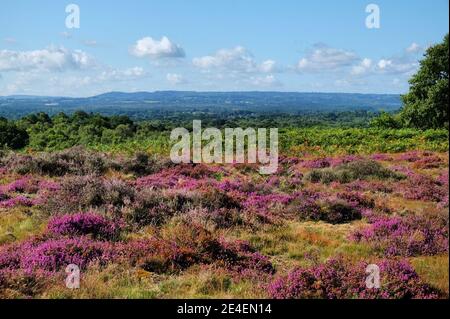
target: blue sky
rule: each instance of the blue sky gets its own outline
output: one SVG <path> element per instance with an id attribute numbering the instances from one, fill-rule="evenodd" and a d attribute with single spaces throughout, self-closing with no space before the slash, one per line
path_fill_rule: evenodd
<path id="1" fill-rule="evenodd" d="M 222 0 L 108 1 L 2 0 L 0 4 L 0 95 L 23 94 L 46 95 L 85 96 L 111 91 L 194 90 L 203 91 L 234 91 L 245 90 L 321 92 L 402 93 L 408 89 L 407 79 L 417 70 L 418 62 L 427 46 L 440 41 L 448 31 L 448 0 L 371 0 L 321 0 L 311 1 L 289 0 Z M 72 2 L 80 7 L 80 29 L 66 28 L 66 6 Z M 366 28 L 366 6 L 371 3 L 378 5 L 380 12 L 380 29 Z"/>

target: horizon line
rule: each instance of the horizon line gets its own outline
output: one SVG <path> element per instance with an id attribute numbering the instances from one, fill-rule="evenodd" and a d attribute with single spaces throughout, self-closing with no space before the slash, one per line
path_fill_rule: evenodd
<path id="1" fill-rule="evenodd" d="M 93 95 L 82 96 L 44 95 L 26 94 L 22 94 L 0 95 L 0 98 L 28 97 L 31 98 L 33 97 L 38 98 L 65 98 L 72 99 L 93 98 L 104 95 L 113 93 L 120 94 L 133 94 L 148 93 L 152 94 L 157 93 L 212 93 L 210 94 L 219 93 L 262 93 L 260 94 L 268 93 L 301 94 L 331 94 L 354 95 L 395 95 L 400 96 L 405 93 L 371 93 L 349 92 L 329 92 L 307 91 L 260 91 L 256 90 L 230 91 L 209 91 L 187 90 L 155 90 L 153 91 L 107 91 Z"/>

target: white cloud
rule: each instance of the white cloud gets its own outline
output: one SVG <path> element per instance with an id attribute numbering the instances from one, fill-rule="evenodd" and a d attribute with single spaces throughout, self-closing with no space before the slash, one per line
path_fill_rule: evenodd
<path id="1" fill-rule="evenodd" d="M 177 85 L 182 84 L 186 82 L 183 76 L 179 74 L 169 73 L 166 76 L 167 81 L 173 85 Z"/>
<path id="2" fill-rule="evenodd" d="M 150 37 L 146 37 L 139 40 L 136 43 L 131 49 L 131 54 L 138 57 L 149 57 L 153 59 L 168 58 L 178 58 L 185 57 L 185 53 L 182 47 L 172 42 L 165 36 L 158 41 Z"/>
<path id="3" fill-rule="evenodd" d="M 350 66 L 355 63 L 358 59 L 357 55 L 352 52 L 340 49 L 332 48 L 325 45 L 315 45 L 313 49 L 308 52 L 306 56 L 300 59 L 297 66 L 297 69 L 302 72 L 312 72 L 333 71 L 341 68 Z"/>
<path id="4" fill-rule="evenodd" d="M 112 69 L 106 70 L 100 73 L 94 80 L 98 82 L 113 81 L 129 81 L 141 79 L 150 75 L 141 67 L 134 67 L 122 70 L 116 69 Z"/>
<path id="5" fill-rule="evenodd" d="M 276 62 L 272 60 L 265 60 L 260 66 L 260 70 L 265 73 L 271 73 L 277 70 Z"/>
<path id="6" fill-rule="evenodd" d="M 411 53 L 415 53 L 419 52 L 423 50 L 423 47 L 418 44 L 414 42 L 407 48 L 406 47 L 406 52 Z"/>
<path id="7" fill-rule="evenodd" d="M 276 65 L 276 62 L 272 60 L 267 60 L 259 64 L 255 59 L 252 53 L 242 46 L 238 46 L 231 49 L 223 49 L 219 50 L 213 55 L 194 58 L 192 62 L 195 67 L 205 70 L 220 69 L 232 72 L 243 73 L 269 73 L 274 72 L 279 69 Z"/>
<path id="8" fill-rule="evenodd" d="M 270 74 L 271 75 L 252 77 L 250 79 L 250 83 L 255 86 L 260 87 L 277 87 L 282 85 L 282 84 L 274 75 Z"/>
<path id="9" fill-rule="evenodd" d="M 256 64 L 254 60 L 253 55 L 249 52 L 243 47 L 238 46 L 232 49 L 222 49 L 218 51 L 213 55 L 209 56 L 205 56 L 193 59 L 193 63 L 196 67 L 204 69 L 220 68 L 224 68 L 232 70 L 247 72 L 251 72 L 256 68 Z"/>
<path id="10" fill-rule="evenodd" d="M 364 58 L 359 64 L 352 67 L 351 75 L 363 75 L 370 71 L 372 67 L 372 60 L 367 58 Z"/>
<path id="11" fill-rule="evenodd" d="M 398 59 L 392 58 L 390 59 L 380 59 L 377 64 L 376 71 L 383 73 L 396 74 L 409 74 L 416 71 L 420 64 L 416 61 L 410 61 L 403 59 Z"/>
<path id="12" fill-rule="evenodd" d="M 82 51 L 78 50 L 72 51 L 61 47 L 59 48 L 51 47 L 43 50 L 25 51 L 0 50 L 0 71 L 25 71 L 34 70 L 63 71 L 71 69 L 81 69 L 86 68 L 94 64 L 93 60 L 89 55 Z"/>

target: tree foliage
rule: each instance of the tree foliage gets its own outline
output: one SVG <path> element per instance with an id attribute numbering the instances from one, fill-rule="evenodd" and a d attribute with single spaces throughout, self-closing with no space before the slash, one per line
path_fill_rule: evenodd
<path id="1" fill-rule="evenodd" d="M 447 33 L 442 43 L 433 46 L 428 49 L 423 60 L 420 63 L 420 70 L 410 79 L 410 92 L 402 97 L 404 106 L 400 114 L 402 120 L 406 126 L 423 129 L 448 127 L 449 123 L 449 116 L 448 111 L 449 97 L 448 93 L 449 87 L 449 37 Z"/>
<path id="2" fill-rule="evenodd" d="M 4 148 L 19 149 L 27 145 L 29 137 L 27 133 L 24 129 L 18 128 L 14 123 L 10 122 L 4 118 L 0 118 L 0 149 Z"/>

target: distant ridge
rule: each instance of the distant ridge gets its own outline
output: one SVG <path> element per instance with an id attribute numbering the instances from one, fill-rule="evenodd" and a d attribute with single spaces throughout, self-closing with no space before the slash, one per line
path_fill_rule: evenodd
<path id="1" fill-rule="evenodd" d="M 87 112 L 98 112 L 106 115 L 119 114 L 131 114 L 135 117 L 148 117 L 155 112 L 223 112 L 238 111 L 254 113 L 281 113 L 298 114 L 316 112 L 334 112 L 363 110 L 376 112 L 382 110 L 391 111 L 399 109 L 401 105 L 400 95 L 396 94 L 327 93 L 279 92 L 252 91 L 234 92 L 164 91 L 144 92 L 109 92 L 90 97 L 58 97 L 17 95 L 0 97 L 0 116 L 15 118 L 31 113 L 42 112 L 53 114 L 60 112 L 70 113 L 76 110 L 83 110 Z"/>

